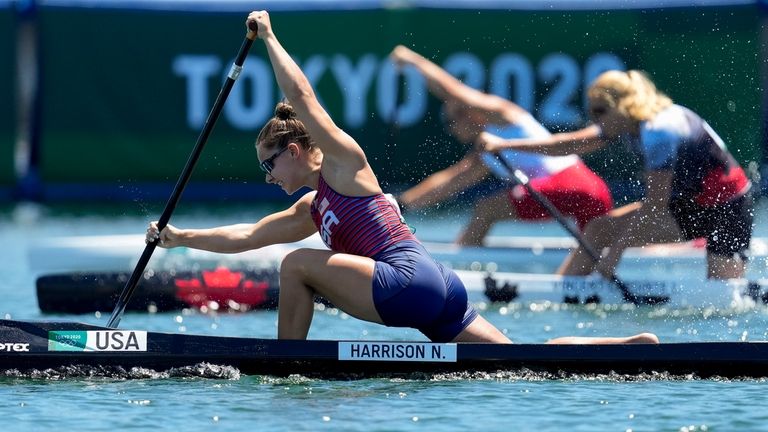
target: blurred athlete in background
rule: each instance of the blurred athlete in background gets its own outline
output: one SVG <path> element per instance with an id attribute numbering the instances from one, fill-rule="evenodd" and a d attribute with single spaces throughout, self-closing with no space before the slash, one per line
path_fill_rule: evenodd
<path id="1" fill-rule="evenodd" d="M 503 139 L 516 138 L 548 138 L 552 135 L 528 112 L 514 103 L 498 96 L 484 93 L 464 84 L 434 63 L 406 47 L 398 45 L 389 56 L 396 64 L 413 66 L 426 78 L 430 92 L 442 101 L 451 134 L 465 144 L 472 145 L 481 133 L 491 134 Z M 581 229 L 592 219 L 609 211 L 613 206 L 610 190 L 603 180 L 585 165 L 578 155 L 550 156 L 515 150 L 502 150 L 500 154 L 510 166 L 523 172 L 530 180 L 531 186 L 550 200 L 561 213 L 574 218 Z M 503 180 L 512 174 L 491 154 L 472 148 L 462 160 L 447 168 L 431 175 L 399 196 L 397 201 L 406 209 L 424 208 L 453 197 L 484 180 L 492 173 Z M 456 242 L 462 245 L 479 246 L 496 221 L 511 219 L 538 220 L 551 218 L 549 214 L 522 186 L 509 186 L 502 189 L 491 190 L 489 195 L 480 199 L 475 203 L 472 216 Z"/>
<path id="2" fill-rule="evenodd" d="M 582 130 L 554 135 L 541 139 L 505 140 L 490 134 L 481 134 L 477 141 L 477 146 L 487 151 L 528 150 L 552 155 L 574 153 L 583 154 L 600 148 L 613 141 L 624 142 L 643 159 L 645 170 L 645 194 L 643 199 L 614 210 L 588 224 L 585 233 L 589 241 L 600 250 L 608 250 L 596 264 L 582 248 L 575 250 L 561 266 L 560 274 L 581 275 L 597 271 L 607 276 L 613 274 L 624 250 L 629 247 L 660 243 L 679 242 L 699 238 L 706 238 L 708 277 L 720 279 L 743 277 L 746 269 L 746 252 L 750 243 L 753 225 L 753 201 L 750 180 L 712 128 L 694 112 L 671 101 L 642 71 L 609 71 L 600 75 L 590 87 L 588 93 L 589 115 L 595 124 Z"/>

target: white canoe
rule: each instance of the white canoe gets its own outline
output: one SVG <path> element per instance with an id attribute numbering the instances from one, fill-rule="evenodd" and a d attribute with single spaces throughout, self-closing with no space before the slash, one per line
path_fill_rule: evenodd
<path id="1" fill-rule="evenodd" d="M 34 241 L 29 245 L 28 252 L 29 269 L 34 274 L 83 271 L 126 271 L 134 267 L 145 246 L 143 235 L 105 235 L 101 236 L 83 236 L 57 237 Z M 508 263 L 526 263 L 526 272 L 551 272 L 576 244 L 573 239 L 565 237 L 488 237 L 485 247 L 460 247 L 449 243 L 425 242 L 427 249 L 439 260 L 454 268 L 475 270 L 503 268 Z M 148 267 L 154 269 L 189 268 L 208 268 L 224 265 L 248 263 L 252 266 L 275 266 L 287 252 L 300 247 L 325 248 L 318 234 L 305 240 L 292 244 L 274 245 L 255 251 L 226 255 L 184 248 L 167 249 L 157 248 Z M 693 242 L 679 244 L 651 246 L 631 249 L 626 252 L 622 261 L 641 265 L 659 263 L 703 262 L 705 254 L 704 248 Z M 768 257 L 768 238 L 754 238 L 749 252 L 753 258 Z"/>
<path id="2" fill-rule="evenodd" d="M 590 303 L 616 305 L 630 303 L 623 297 L 619 288 L 612 282 L 598 275 L 578 276 L 564 276 L 548 274 L 515 273 L 503 272 L 490 273 L 477 271 L 457 270 L 457 273 L 470 292 L 482 291 L 489 297 L 500 297 L 503 301 L 527 304 L 554 303 L 586 304 Z M 660 305 L 675 308 L 701 308 L 734 309 L 748 308 L 768 302 L 768 279 L 749 280 L 745 279 L 715 280 L 707 280 L 703 275 L 699 277 L 687 277 L 672 279 L 621 279 L 631 293 L 641 298 L 666 299 Z M 489 286 L 499 291 L 492 293 L 486 291 Z"/>

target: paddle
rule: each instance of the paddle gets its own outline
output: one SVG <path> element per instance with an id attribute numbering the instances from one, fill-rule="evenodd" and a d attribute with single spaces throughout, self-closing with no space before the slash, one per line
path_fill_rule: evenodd
<path id="1" fill-rule="evenodd" d="M 496 159 L 509 170 L 513 174 L 508 178 L 515 184 L 522 185 L 535 200 L 546 209 L 548 213 L 576 239 L 579 244 L 595 262 L 600 261 L 600 255 L 584 236 L 546 197 L 537 191 L 530 185 L 528 177 L 519 170 L 515 169 L 503 158 L 498 153 L 494 153 Z M 669 297 L 665 296 L 640 296 L 632 293 L 626 284 L 614 274 L 611 274 L 609 278 L 620 291 L 624 301 L 629 302 L 635 305 L 648 305 L 663 304 L 669 302 Z"/>
<path id="2" fill-rule="evenodd" d="M 256 32 L 253 28 L 249 30 L 242 44 L 231 69 L 221 89 L 198 138 L 195 146 L 181 174 L 158 222 L 158 229 L 162 230 L 167 225 L 174 210 L 192 173 L 193 169 L 222 110 L 225 102 L 231 90 L 241 71 L 249 49 L 256 37 Z M 153 240 L 147 244 L 134 270 L 122 291 L 117 303 L 107 324 L 111 328 L 117 328 L 126 307 L 157 245 L 158 240 Z"/>

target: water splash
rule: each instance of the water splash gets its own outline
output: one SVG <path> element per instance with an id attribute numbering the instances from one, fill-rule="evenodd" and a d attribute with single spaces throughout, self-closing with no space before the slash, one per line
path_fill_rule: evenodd
<path id="1" fill-rule="evenodd" d="M 3 371 L 0 376 L 6 378 L 25 379 L 48 380 L 55 381 L 71 379 L 98 379 L 121 380 L 134 380 L 139 379 L 150 380 L 176 378 L 196 378 L 238 380 L 242 377 L 239 369 L 229 366 L 217 365 L 209 363 L 200 363 L 195 365 L 169 369 L 165 371 L 157 371 L 147 368 L 135 367 L 127 369 L 117 366 L 72 365 L 40 370 L 24 370 L 12 369 Z"/>

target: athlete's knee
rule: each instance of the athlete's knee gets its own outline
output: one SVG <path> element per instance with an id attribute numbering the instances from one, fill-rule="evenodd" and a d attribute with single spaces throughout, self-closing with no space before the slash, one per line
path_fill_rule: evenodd
<path id="1" fill-rule="evenodd" d="M 586 222 L 581 226 L 581 230 L 584 235 L 589 241 L 594 242 L 601 231 L 603 227 L 599 220 L 601 218 L 596 218 Z"/>
<path id="2" fill-rule="evenodd" d="M 708 268 L 707 277 L 713 279 L 720 279 L 743 278 L 746 272 L 747 262 L 746 256 L 737 252 L 728 254 L 716 254 L 708 251 L 707 262 L 708 260 Z"/>
<path id="3" fill-rule="evenodd" d="M 281 278 L 285 276 L 301 276 L 306 274 L 306 268 L 311 259 L 311 249 L 301 248 L 290 252 L 284 256 L 281 262 L 280 271 Z"/>
<path id="4" fill-rule="evenodd" d="M 609 233 L 613 231 L 615 223 L 615 218 L 605 214 L 593 218 L 586 223 L 583 230 L 584 234 L 588 237 L 595 240 L 607 234 L 613 236 Z"/>

